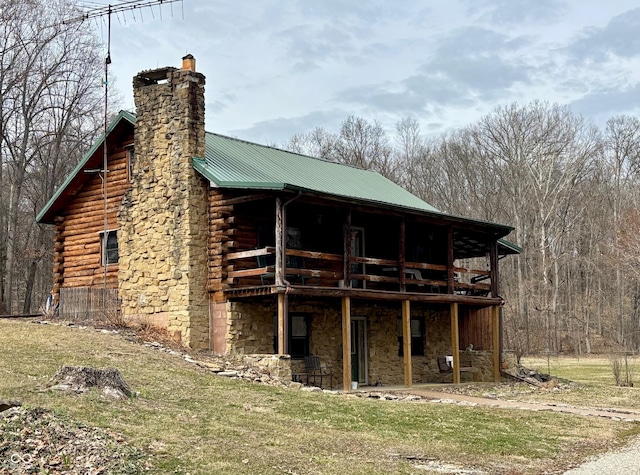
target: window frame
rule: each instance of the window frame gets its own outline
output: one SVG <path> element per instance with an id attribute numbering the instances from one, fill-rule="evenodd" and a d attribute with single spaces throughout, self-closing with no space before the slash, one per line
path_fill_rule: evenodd
<path id="1" fill-rule="evenodd" d="M 410 320 L 411 342 L 411 356 L 425 356 L 426 342 L 426 330 L 425 319 L 422 317 L 411 317 Z M 399 348 L 398 349 L 398 356 L 403 357 L 404 355 L 403 336 L 402 323 L 402 319 L 400 316 L 397 320 L 397 336 Z M 418 334 L 414 335 L 414 323 L 417 323 Z"/>
<path id="2" fill-rule="evenodd" d="M 100 243 L 101 265 L 104 267 L 113 265 L 117 265 L 119 262 L 119 246 L 117 233 L 118 229 L 110 229 L 112 230 L 102 231 L 99 233 L 100 239 Z M 115 248 L 113 247 L 109 248 L 108 246 L 111 236 L 114 236 L 115 242 Z M 115 250 L 115 259 L 112 258 Z M 111 259 L 108 258 L 111 256 Z"/>
<path id="3" fill-rule="evenodd" d="M 127 173 L 128 181 L 131 182 L 133 181 L 133 165 L 135 158 L 135 150 L 134 145 L 135 144 L 131 143 L 124 146 L 125 154 L 126 152 L 127 166 Z"/>
<path id="4" fill-rule="evenodd" d="M 304 314 L 298 313 L 296 314 L 290 314 L 289 317 L 288 353 L 292 359 L 302 359 L 306 356 L 310 356 L 311 317 L 309 314 Z M 303 336 L 298 335 L 294 335 L 294 319 L 303 319 L 306 332 Z M 302 348 L 302 352 L 298 352 L 294 353 L 294 342 L 301 342 Z"/>
<path id="5" fill-rule="evenodd" d="M 310 349 L 311 331 L 311 314 L 299 313 L 294 313 L 288 315 L 287 350 L 289 355 L 292 360 L 300 360 L 307 356 L 311 355 Z M 293 336 L 293 322 L 294 318 L 304 318 L 306 327 L 306 336 Z M 278 320 L 277 315 L 273 315 L 273 327 L 274 331 L 273 338 L 273 350 L 274 354 L 278 354 Z M 294 340 L 303 341 L 303 353 L 292 353 L 293 344 Z"/>

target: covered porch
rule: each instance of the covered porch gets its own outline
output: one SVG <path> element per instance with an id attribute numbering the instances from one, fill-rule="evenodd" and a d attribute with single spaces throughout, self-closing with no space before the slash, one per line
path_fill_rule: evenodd
<path id="1" fill-rule="evenodd" d="M 360 290 L 355 297 L 350 289 L 325 290 L 292 285 L 281 292 L 274 288 L 269 289 L 272 293 L 260 297 L 236 297 L 233 303 L 217 304 L 229 318 L 221 316 L 219 325 L 212 321 L 212 342 L 218 340 L 217 352 L 270 353 L 290 357 L 291 372 L 304 382 L 304 356 L 315 354 L 333 375 L 333 387 L 349 391 L 354 380 L 358 386 L 397 385 L 411 388 L 413 384 L 472 381 L 497 381 L 500 377 L 500 299 L 485 297 L 480 304 L 478 298 L 461 295 L 446 296 L 450 301 L 443 301 L 443 295 L 408 294 L 392 299 L 389 294 L 369 291 L 368 299 L 363 299 Z M 446 356 L 451 356 L 451 370 L 447 373 L 440 372 L 437 359 Z M 339 297 L 332 292 L 343 292 Z"/>

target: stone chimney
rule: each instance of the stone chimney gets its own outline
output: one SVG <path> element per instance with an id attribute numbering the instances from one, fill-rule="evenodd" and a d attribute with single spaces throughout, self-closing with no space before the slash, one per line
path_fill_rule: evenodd
<path id="1" fill-rule="evenodd" d="M 204 157 L 205 147 L 204 112 L 204 75 L 195 71 L 195 59 L 191 54 L 183 58 L 182 68 L 167 67 L 138 73 L 133 80 L 136 115 L 133 168 L 131 189 L 125 195 L 118 215 L 119 269 L 119 294 L 125 319 L 137 320 L 165 327 L 191 347 L 208 347 L 207 249 L 208 227 L 208 184 L 192 167 L 192 157 Z"/>

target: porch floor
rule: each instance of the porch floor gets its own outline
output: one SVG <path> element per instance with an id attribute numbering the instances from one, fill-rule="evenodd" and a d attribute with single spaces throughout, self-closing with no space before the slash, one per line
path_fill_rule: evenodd
<path id="1" fill-rule="evenodd" d="M 452 383 L 441 383 L 436 382 L 432 383 L 417 383 L 408 388 L 403 385 L 385 385 L 381 386 L 369 385 L 358 385 L 358 388 L 350 390 L 350 392 L 369 392 L 373 391 L 390 392 L 404 392 L 413 394 L 417 394 L 416 391 L 427 391 L 434 394 L 452 394 L 446 392 L 446 388 L 451 387 L 460 387 L 468 385 L 488 384 L 486 385 L 495 384 L 492 382 L 465 382 L 456 384 Z"/>

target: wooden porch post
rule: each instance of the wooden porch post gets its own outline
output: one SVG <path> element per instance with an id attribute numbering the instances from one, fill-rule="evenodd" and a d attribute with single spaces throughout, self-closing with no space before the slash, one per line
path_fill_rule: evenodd
<path id="1" fill-rule="evenodd" d="M 407 388 L 412 386 L 412 368 L 411 345 L 410 307 L 410 301 L 405 299 L 402 303 L 402 318 L 403 340 L 404 377 L 404 384 Z"/>
<path id="2" fill-rule="evenodd" d="M 447 245 L 448 249 L 447 250 L 447 294 L 454 294 L 454 275 L 455 277 L 454 268 L 454 246 L 453 229 L 450 225 L 448 228 Z"/>
<path id="3" fill-rule="evenodd" d="M 278 354 L 282 355 L 286 354 L 286 343 L 285 320 L 286 320 L 285 315 L 286 306 L 285 303 L 285 295 L 282 293 L 277 294 L 278 304 L 278 323 L 277 327 L 278 333 Z"/>
<path id="4" fill-rule="evenodd" d="M 458 309 L 458 302 L 453 302 L 450 307 L 451 321 L 452 352 L 453 362 L 453 384 L 460 384 L 460 368 L 459 345 Z"/>
<path id="5" fill-rule="evenodd" d="M 351 250 L 352 242 L 351 219 L 351 210 L 349 210 L 345 218 L 344 231 L 344 242 L 343 281 L 344 287 L 349 288 L 351 287 Z"/>
<path id="6" fill-rule="evenodd" d="M 497 241 L 491 243 L 490 248 L 490 286 L 491 296 L 495 298 L 499 296 L 499 265 L 498 246 Z"/>
<path id="7" fill-rule="evenodd" d="M 492 307 L 492 327 L 493 349 L 494 382 L 500 382 L 500 373 L 501 375 L 500 366 L 501 361 L 500 346 L 500 329 L 499 306 L 496 305 Z"/>
<path id="8" fill-rule="evenodd" d="M 406 231 L 406 227 L 404 218 L 400 221 L 399 238 L 399 254 L 398 258 L 399 262 L 399 273 L 400 291 L 405 293 L 406 289 L 405 260 L 406 262 L 405 249 L 406 245 L 405 241 Z"/>
<path id="9" fill-rule="evenodd" d="M 282 200 L 280 197 L 276 197 L 276 209 L 275 238 L 275 248 L 276 246 L 275 255 L 275 285 L 282 286 L 284 278 L 283 273 L 283 265 L 284 261 L 283 250 L 283 238 L 285 234 L 284 227 L 284 214 Z M 279 300 L 278 301 L 280 306 L 280 300 L 281 294 L 278 295 Z"/>
<path id="10" fill-rule="evenodd" d="M 344 391 L 349 391 L 351 388 L 351 331 L 350 308 L 350 297 L 346 296 L 342 298 L 342 332 L 343 354 L 343 387 Z"/>

